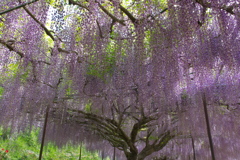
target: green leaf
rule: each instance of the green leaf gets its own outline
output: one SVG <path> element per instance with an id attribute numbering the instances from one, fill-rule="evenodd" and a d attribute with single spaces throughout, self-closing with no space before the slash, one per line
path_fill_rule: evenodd
<path id="1" fill-rule="evenodd" d="M 91 112 L 92 102 L 90 99 L 89 101 L 85 106 L 84 110 L 88 113 L 90 113 Z"/>
<path id="2" fill-rule="evenodd" d="M 4 88 L 0 86 L 0 99 L 1 97 L 2 96 L 4 92 Z"/>

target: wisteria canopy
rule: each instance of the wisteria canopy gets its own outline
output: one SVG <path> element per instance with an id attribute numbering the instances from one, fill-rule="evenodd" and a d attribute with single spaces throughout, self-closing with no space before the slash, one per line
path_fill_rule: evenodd
<path id="1" fill-rule="evenodd" d="M 1 0 L 0 5 L 0 125 L 11 127 L 12 131 L 19 131 L 30 126 L 40 126 L 46 140 L 55 142 L 60 145 L 70 141 L 77 143 L 83 143 L 90 149 L 102 151 L 107 155 L 114 155 L 120 160 L 140 160 L 161 159 L 178 160 L 197 159 L 228 160 L 239 159 L 240 155 L 240 54 L 240 0 L 234 0 L 31 0 Z"/>

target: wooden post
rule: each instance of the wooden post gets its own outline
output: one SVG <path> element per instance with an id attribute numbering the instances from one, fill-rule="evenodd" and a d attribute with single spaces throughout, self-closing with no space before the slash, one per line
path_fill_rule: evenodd
<path id="1" fill-rule="evenodd" d="M 42 158 L 42 155 L 44 143 L 46 131 L 48 117 L 48 113 L 49 113 L 50 106 L 48 105 L 46 109 L 45 119 L 44 123 L 43 132 L 41 143 L 40 153 L 39 154 L 39 160 L 43 159 Z"/>
<path id="2" fill-rule="evenodd" d="M 193 154 L 193 160 L 196 160 L 195 147 L 194 140 L 192 136 L 191 137 L 192 142 Z"/>
<path id="3" fill-rule="evenodd" d="M 209 117 L 208 118 L 207 103 L 205 93 L 203 93 L 202 96 L 204 111 L 206 121 L 207 131 L 208 136 L 209 140 L 211 153 L 212 157 L 212 160 L 215 160 L 215 156 L 214 151 L 212 138 L 210 126 Z"/>
<path id="4" fill-rule="evenodd" d="M 114 147 L 113 160 L 115 160 L 115 156 L 116 152 L 115 154 L 116 150 L 115 152 L 115 147 Z"/>
<path id="5" fill-rule="evenodd" d="M 81 160 L 82 150 L 82 141 L 80 144 L 80 149 L 79 160 Z"/>
<path id="6" fill-rule="evenodd" d="M 104 159 L 104 151 L 102 151 L 102 160 Z"/>

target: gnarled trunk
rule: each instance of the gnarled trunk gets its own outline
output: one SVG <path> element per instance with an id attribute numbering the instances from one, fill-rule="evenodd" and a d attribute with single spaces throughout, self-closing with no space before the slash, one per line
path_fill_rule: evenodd
<path id="1" fill-rule="evenodd" d="M 126 154 L 127 160 L 138 160 L 138 154 L 136 153 L 131 153 L 127 155 Z"/>

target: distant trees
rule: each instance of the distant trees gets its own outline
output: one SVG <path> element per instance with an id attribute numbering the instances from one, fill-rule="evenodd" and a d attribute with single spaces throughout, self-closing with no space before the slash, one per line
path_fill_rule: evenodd
<path id="1" fill-rule="evenodd" d="M 78 135 L 78 141 L 91 141 L 90 137 L 98 136 L 107 141 L 114 147 L 122 151 L 128 160 L 139 160 L 162 156 L 164 154 L 169 158 L 176 155 L 183 159 L 197 157 L 203 151 L 208 153 L 209 148 L 203 145 L 208 144 L 206 130 L 206 124 L 214 123 L 215 129 L 208 127 L 208 131 L 213 130 L 210 136 L 219 134 L 216 128 L 221 121 L 219 108 L 229 103 L 238 105 L 239 66 L 239 2 L 230 0 L 224 2 L 220 1 L 153 0 L 129 1 L 112 0 L 106 1 L 62 0 L 54 1 L 50 0 L 18 1 L 10 2 L 6 0 L 2 0 L 0 7 L 0 41 L 1 47 L 0 78 L 1 110 L 0 123 L 12 125 L 12 128 L 23 128 L 28 124 L 37 124 L 37 120 L 44 121 L 43 115 L 49 113 L 46 133 L 56 133 L 61 141 L 68 138 L 74 141 L 74 136 Z M 205 119 L 203 107 L 214 106 L 204 112 L 210 112 L 208 122 L 204 123 Z M 65 134 L 64 127 L 74 126 L 70 136 Z M 213 143 L 223 143 L 218 136 L 213 136 Z M 59 125 L 63 128 L 62 132 L 54 132 Z M 215 156 L 222 158 L 226 153 L 222 152 Z M 202 92 L 206 96 L 204 102 L 202 98 Z M 205 154 L 204 159 L 208 158 L 210 154 Z M 222 150 L 216 147 L 214 152 Z M 222 134 L 223 140 L 228 135 Z M 201 147 L 195 148 L 196 143 Z"/>

